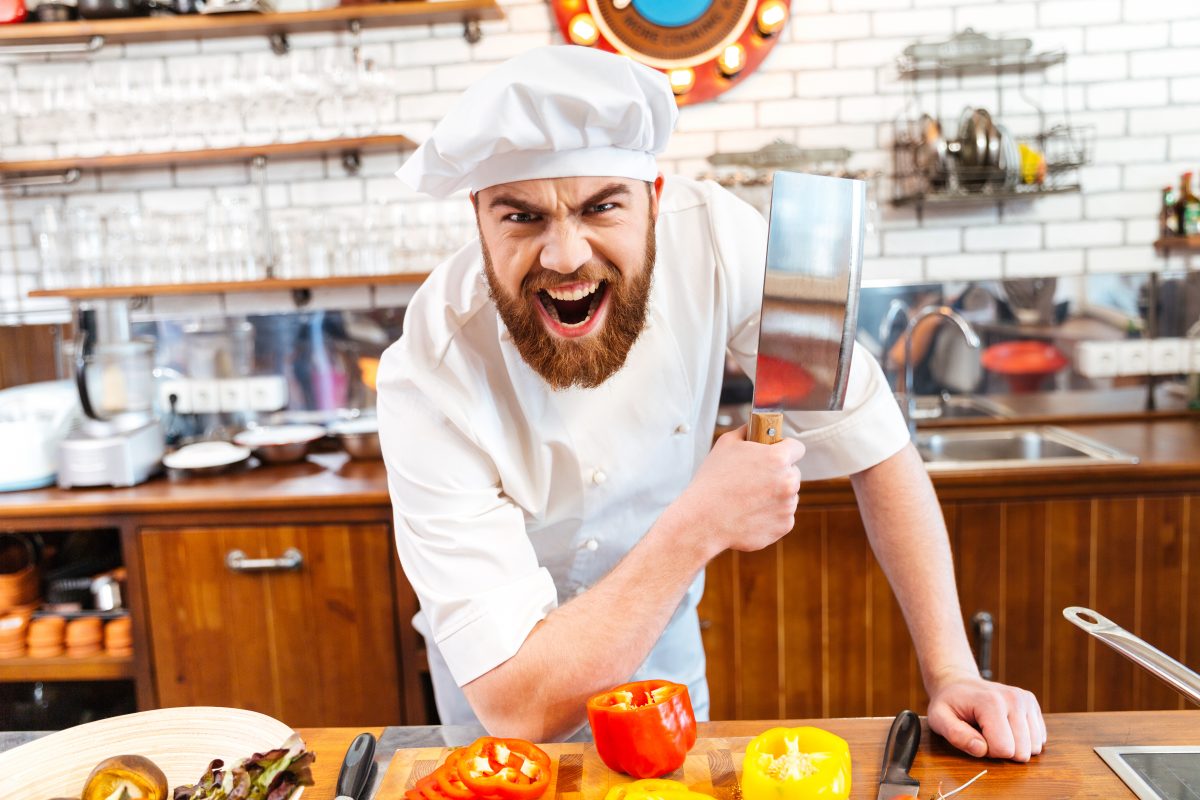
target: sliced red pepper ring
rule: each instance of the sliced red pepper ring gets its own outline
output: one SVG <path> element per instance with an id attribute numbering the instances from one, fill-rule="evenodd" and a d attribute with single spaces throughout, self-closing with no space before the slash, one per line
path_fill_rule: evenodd
<path id="1" fill-rule="evenodd" d="M 451 800 L 438 786 L 436 771 L 431 773 L 417 782 L 415 789 L 423 800 Z"/>
<path id="2" fill-rule="evenodd" d="M 469 789 L 458 774 L 457 766 L 466 749 L 459 749 L 451 752 L 443 764 L 437 768 L 433 774 L 437 788 L 447 797 L 451 800 L 472 800 L 476 795 Z"/>
<path id="3" fill-rule="evenodd" d="M 550 760 L 548 755 L 530 742 L 519 739 L 504 739 L 493 737 L 484 737 L 465 748 L 457 763 L 458 775 L 469 791 L 484 800 L 535 800 L 543 795 L 550 784 Z"/>

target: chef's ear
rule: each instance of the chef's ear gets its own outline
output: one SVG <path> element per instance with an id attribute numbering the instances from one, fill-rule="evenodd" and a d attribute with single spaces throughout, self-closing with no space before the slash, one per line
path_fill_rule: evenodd
<path id="1" fill-rule="evenodd" d="M 651 201 L 651 214 L 655 221 L 657 220 L 659 204 L 664 184 L 664 176 L 660 171 L 651 185 L 653 189 L 650 199 Z"/>

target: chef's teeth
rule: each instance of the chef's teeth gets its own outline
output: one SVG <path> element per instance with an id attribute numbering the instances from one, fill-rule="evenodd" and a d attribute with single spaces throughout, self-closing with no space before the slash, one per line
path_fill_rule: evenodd
<path id="1" fill-rule="evenodd" d="M 580 286 L 574 289 L 565 290 L 561 289 L 546 289 L 547 294 L 554 299 L 566 301 L 579 300 L 584 298 L 596 291 L 599 286 L 599 282 L 592 282 Z"/>

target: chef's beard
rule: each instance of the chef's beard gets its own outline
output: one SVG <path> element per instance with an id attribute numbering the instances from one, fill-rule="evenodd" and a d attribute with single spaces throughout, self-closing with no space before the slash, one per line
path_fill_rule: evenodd
<path id="1" fill-rule="evenodd" d="M 556 391 L 572 387 L 593 388 L 599 386 L 623 366 L 630 351 L 645 326 L 656 253 L 654 220 L 651 216 L 646 243 L 643 269 L 630 279 L 610 264 L 591 260 L 573 274 L 565 275 L 535 265 L 523 279 L 519 296 L 514 297 L 501 285 L 495 273 L 486 243 L 480 238 L 484 264 L 490 295 L 522 358 Z M 547 328 L 534 304 L 539 302 L 537 290 L 578 282 L 603 281 L 607 282 L 606 316 L 599 331 L 580 338 L 565 338 L 554 335 Z"/>

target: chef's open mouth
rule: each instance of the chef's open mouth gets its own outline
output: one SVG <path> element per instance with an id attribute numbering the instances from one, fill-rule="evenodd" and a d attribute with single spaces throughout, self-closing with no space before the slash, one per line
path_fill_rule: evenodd
<path id="1" fill-rule="evenodd" d="M 548 289 L 537 290 L 537 296 L 548 316 L 555 322 L 565 328 L 570 329 L 580 328 L 589 322 L 600 306 L 608 290 L 608 281 L 601 280 Z"/>

